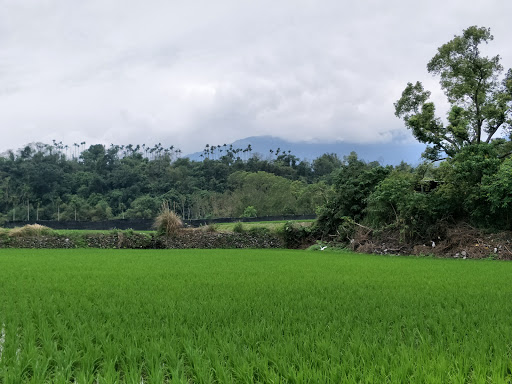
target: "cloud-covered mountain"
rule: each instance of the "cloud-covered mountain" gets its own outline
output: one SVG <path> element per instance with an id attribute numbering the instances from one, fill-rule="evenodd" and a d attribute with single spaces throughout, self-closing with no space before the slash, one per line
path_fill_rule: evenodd
<path id="1" fill-rule="evenodd" d="M 424 145 L 417 143 L 393 143 L 363 144 L 342 142 L 322 143 L 300 142 L 292 142 L 280 138 L 269 136 L 255 136 L 238 140 L 232 143 L 233 148 L 245 149 L 250 144 L 252 148 L 252 154 L 258 154 L 264 158 L 270 158 L 275 155 L 275 151 L 279 148 L 281 152 L 287 151 L 301 159 L 311 161 L 325 153 L 336 153 L 340 159 L 349 154 L 353 151 L 357 153 L 360 158 L 366 161 L 377 161 L 383 164 L 396 165 L 403 161 L 413 165 L 417 165 L 421 161 L 420 157 L 425 148 Z M 195 152 L 186 156 L 193 160 L 202 160 L 201 156 L 202 152 Z M 273 156 L 270 151 L 274 152 Z"/>

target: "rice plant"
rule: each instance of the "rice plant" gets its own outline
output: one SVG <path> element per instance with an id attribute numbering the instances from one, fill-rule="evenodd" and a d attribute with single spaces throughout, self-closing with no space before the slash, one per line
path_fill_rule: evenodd
<path id="1" fill-rule="evenodd" d="M 0 383 L 74 382 L 79 383 L 143 383 L 319 382 L 323 383 L 362 382 L 388 383 L 511 382 L 512 370 L 512 263 L 505 262 L 374 256 L 348 253 L 277 250 L 118 250 L 81 249 L 71 250 L 23 250 L 5 249 L 0 255 Z"/>

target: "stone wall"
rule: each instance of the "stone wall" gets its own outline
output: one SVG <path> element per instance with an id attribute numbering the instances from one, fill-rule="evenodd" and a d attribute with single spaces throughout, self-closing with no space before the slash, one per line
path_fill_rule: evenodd
<path id="1" fill-rule="evenodd" d="M 94 248 L 117 249 L 175 249 L 198 248 L 280 248 L 284 247 L 284 242 L 278 235 L 270 233 L 233 233 L 211 232 L 190 229 L 181 231 L 177 236 L 171 237 L 158 236 L 153 234 L 136 233 L 129 231 L 116 231 L 106 234 L 79 234 L 70 236 L 62 235 L 55 235 L 20 237 L 11 237 L 4 234 L 0 239 L 0 248 Z"/>

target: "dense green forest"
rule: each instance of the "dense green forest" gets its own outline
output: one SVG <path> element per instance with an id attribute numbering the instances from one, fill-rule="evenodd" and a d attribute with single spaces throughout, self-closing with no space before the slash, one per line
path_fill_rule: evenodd
<path id="1" fill-rule="evenodd" d="M 240 149 L 227 146 L 205 146 L 202 162 L 180 157 L 180 151 L 173 147 L 165 148 L 158 144 L 153 147 L 142 145 L 112 146 L 92 145 L 86 148 L 84 143 L 70 147 L 55 141 L 52 145 L 40 144 L 29 145 L 15 152 L 11 151 L 0 159 L 0 210 L 3 220 L 102 220 L 112 218 L 154 218 L 164 201 L 169 203 L 174 210 L 184 218 L 237 217 L 244 215 L 305 214 L 315 213 L 316 207 L 325 203 L 332 192 L 332 175 L 342 163 L 334 154 L 323 155 L 312 162 L 300 161 L 288 151 L 270 150 L 266 160 L 251 152 L 251 148 Z"/>

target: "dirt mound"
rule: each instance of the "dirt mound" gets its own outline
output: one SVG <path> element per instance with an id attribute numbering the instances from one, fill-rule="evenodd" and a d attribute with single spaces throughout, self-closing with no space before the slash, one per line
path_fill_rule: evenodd
<path id="1" fill-rule="evenodd" d="M 358 229 L 350 243 L 351 248 L 355 251 L 367 253 L 386 254 L 433 255 L 441 257 L 467 258 L 478 259 L 486 258 L 512 260 L 512 232 L 488 233 L 465 224 L 458 224 L 444 229 L 440 235 L 426 241 L 405 241 L 398 231 L 375 232 L 370 230 Z"/>

